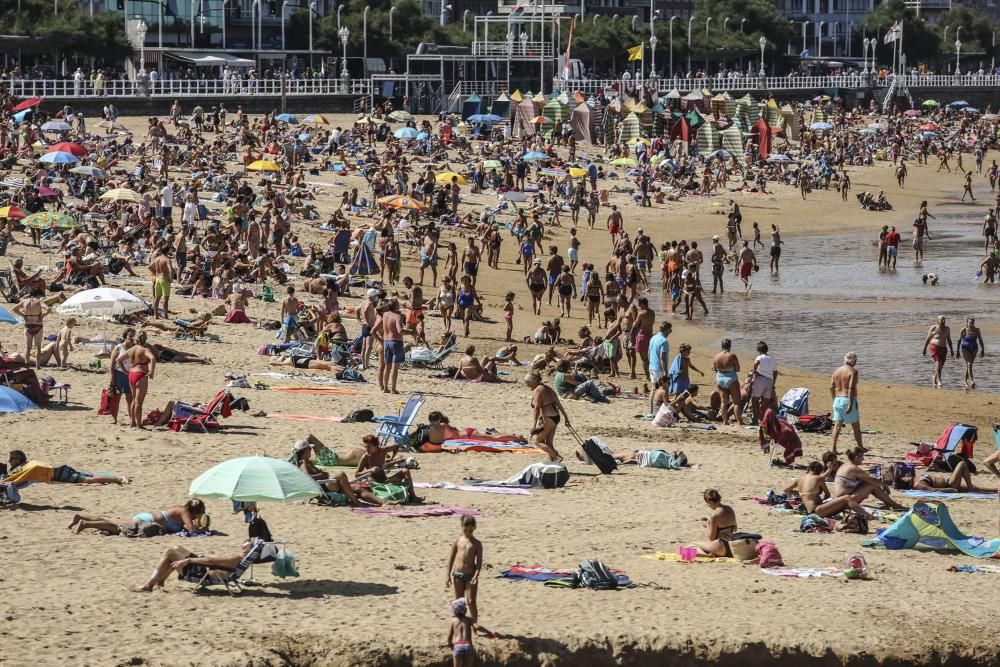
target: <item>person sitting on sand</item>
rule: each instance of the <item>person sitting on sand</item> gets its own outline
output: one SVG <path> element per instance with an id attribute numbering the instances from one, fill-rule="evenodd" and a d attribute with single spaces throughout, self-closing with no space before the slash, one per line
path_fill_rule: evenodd
<path id="1" fill-rule="evenodd" d="M 907 508 L 892 500 L 886 487 L 877 479 L 861 468 L 866 450 L 861 447 L 855 447 L 846 453 L 847 461 L 843 463 L 837 471 L 833 496 L 838 497 L 845 495 L 851 495 L 856 501 L 861 502 L 870 495 L 873 495 L 891 509 L 903 510 Z"/>
<path id="2" fill-rule="evenodd" d="M 444 441 L 457 439 L 478 440 L 489 442 L 516 442 L 527 445 L 527 438 L 521 435 L 511 434 L 485 434 L 471 428 L 460 430 L 450 425 L 449 417 L 438 411 L 432 411 L 428 416 L 429 428 L 426 442 L 421 444 L 441 445 Z"/>
<path id="3" fill-rule="evenodd" d="M 963 492 L 974 493 L 997 493 L 995 488 L 983 488 L 975 486 L 972 481 L 969 465 L 966 461 L 960 459 L 951 474 L 927 472 L 915 479 L 913 486 L 913 490 L 934 491 L 948 493 L 959 493 Z"/>
<path id="4" fill-rule="evenodd" d="M 729 544 L 737 530 L 737 521 L 735 513 L 731 507 L 721 503 L 721 494 L 715 489 L 707 489 L 703 495 L 704 501 L 713 512 L 707 521 L 707 542 L 701 543 L 695 545 L 701 553 L 709 556 L 722 557 L 732 557 L 732 552 Z"/>
<path id="5" fill-rule="evenodd" d="M 8 464 L 0 464 L 0 482 L 12 485 L 16 488 L 23 488 L 33 483 L 100 484 L 129 484 L 130 480 L 126 477 L 107 474 L 99 475 L 89 472 L 78 471 L 68 465 L 52 466 L 45 463 L 34 461 L 29 461 L 25 453 L 21 450 L 12 450 L 9 454 Z"/>
<path id="6" fill-rule="evenodd" d="M 456 379 L 477 382 L 501 382 L 496 373 L 496 361 L 489 358 L 483 359 L 482 362 L 475 357 L 476 348 L 473 344 L 466 347 L 454 377 Z"/>
<path id="7" fill-rule="evenodd" d="M 800 498 L 807 513 L 825 517 L 830 517 L 846 509 L 850 509 L 868 519 L 872 519 L 871 515 L 866 512 L 859 502 L 849 495 L 833 498 L 824 479 L 824 465 L 816 460 L 808 465 L 806 474 L 796 479 L 783 491 L 787 494 L 795 494 Z"/>
<path id="8" fill-rule="evenodd" d="M 386 472 L 389 466 L 395 462 L 398 447 L 381 448 L 378 439 L 373 435 L 366 435 L 362 440 L 365 447 L 365 453 L 359 462 L 356 471 L 358 475 L 368 475 L 372 480 L 382 483 L 402 483 L 407 489 L 411 502 L 422 502 L 423 498 L 416 496 L 410 471 L 405 469 L 397 471 L 390 475 Z"/>
<path id="9" fill-rule="evenodd" d="M 339 500 L 339 504 L 349 504 L 353 507 L 358 507 L 374 505 L 379 507 L 382 503 L 378 498 L 361 487 L 353 487 L 344 472 L 336 472 L 332 475 L 328 472 L 317 467 L 311 460 L 313 446 L 309 441 L 301 440 L 296 442 L 293 451 L 297 465 L 301 470 L 319 483 L 329 497 Z"/>
<path id="10" fill-rule="evenodd" d="M 247 299 L 241 292 L 232 292 L 226 298 L 226 304 L 230 307 L 223 321 L 227 324 L 251 324 L 252 322 L 246 313 L 247 303 Z"/>
<path id="11" fill-rule="evenodd" d="M 240 553 L 228 556 L 211 555 L 203 557 L 199 557 L 184 547 L 172 547 L 166 550 L 158 562 L 149 580 L 141 586 L 132 587 L 133 592 L 152 592 L 155 588 L 164 586 L 165 582 L 175 571 L 180 578 L 187 580 L 201 580 L 204 576 L 216 574 L 223 576 L 236 569 L 253 548 L 254 540 L 249 540 L 243 544 Z"/>
<path id="12" fill-rule="evenodd" d="M 127 521 L 115 521 L 100 517 L 92 517 L 75 513 L 67 528 L 78 534 L 83 530 L 92 529 L 108 535 L 120 535 L 134 532 L 140 524 L 155 524 L 168 534 L 176 534 L 183 530 L 190 534 L 200 529 L 196 526 L 196 520 L 205 514 L 205 507 L 200 499 L 192 499 L 181 505 L 154 512 L 140 512 Z"/>

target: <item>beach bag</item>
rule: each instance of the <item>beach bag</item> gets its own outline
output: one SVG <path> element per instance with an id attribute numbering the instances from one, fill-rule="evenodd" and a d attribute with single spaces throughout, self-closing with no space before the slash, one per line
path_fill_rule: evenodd
<path id="1" fill-rule="evenodd" d="M 273 542 L 273 538 L 268 526 L 265 521 L 254 512 L 248 526 L 248 535 L 250 539 L 260 539 L 266 542 Z"/>
<path id="2" fill-rule="evenodd" d="M 580 586 L 596 590 L 614 590 L 618 588 L 618 580 L 609 567 L 600 560 L 584 560 L 580 564 L 576 577 Z"/>
<path id="3" fill-rule="evenodd" d="M 344 423 L 349 423 L 374 422 L 374 412 L 369 409 L 360 409 L 351 412 L 341 420 Z"/>
<path id="4" fill-rule="evenodd" d="M 610 474 L 617 469 L 618 465 L 607 446 L 597 438 L 591 437 L 581 443 L 581 447 L 586 456 L 587 460 L 598 468 L 602 474 Z"/>
<path id="5" fill-rule="evenodd" d="M 429 441 L 430 425 L 428 424 L 420 424 L 415 428 L 413 432 L 409 437 L 409 442 L 413 448 L 417 448 Z"/>
<path id="6" fill-rule="evenodd" d="M 800 415 L 795 425 L 796 429 L 803 432 L 816 433 L 824 432 L 832 429 L 833 423 L 829 414 L 824 415 Z"/>
<path id="7" fill-rule="evenodd" d="M 845 517 L 837 528 L 838 532 L 868 535 L 869 531 L 869 524 L 867 519 L 862 515 L 856 512 L 850 511 L 845 514 Z"/>
<path id="8" fill-rule="evenodd" d="M 677 417 L 673 409 L 666 403 L 662 403 L 652 421 L 653 427 L 663 428 L 671 426 L 676 422 Z"/>
<path id="9" fill-rule="evenodd" d="M 405 487 L 397 484 L 372 482 L 370 485 L 371 492 L 380 500 L 404 503 L 409 500 L 409 493 Z"/>
<path id="10" fill-rule="evenodd" d="M 299 576 L 294 555 L 290 552 L 283 545 L 272 563 L 271 573 L 275 576 L 282 578 L 295 577 Z"/>
<path id="11" fill-rule="evenodd" d="M 98 411 L 98 415 L 110 415 L 118 413 L 121 395 L 118 391 L 112 388 L 103 388 L 101 396 Z"/>
<path id="12" fill-rule="evenodd" d="M 517 480 L 518 484 L 534 487 L 540 487 L 550 489 L 564 487 L 569 478 L 568 469 L 560 463 L 548 462 L 541 462 L 530 465 L 522 471 Z"/>
<path id="13" fill-rule="evenodd" d="M 736 559 L 742 561 L 754 561 L 758 558 L 757 547 L 761 539 L 760 534 L 741 533 L 735 533 L 729 543 L 731 552 Z"/>
<path id="14" fill-rule="evenodd" d="M 757 544 L 757 551 L 759 559 L 759 567 L 764 568 L 779 567 L 784 565 L 781 555 L 776 546 L 772 541 L 764 540 Z"/>
<path id="15" fill-rule="evenodd" d="M 154 522 L 135 522 L 130 524 L 123 530 L 122 535 L 128 538 L 146 538 L 162 536 L 166 532 L 162 526 Z"/>
<path id="16" fill-rule="evenodd" d="M 0 483 L 0 506 L 20 504 L 21 498 L 18 491 L 13 484 L 5 483 Z"/>
<path id="17" fill-rule="evenodd" d="M 352 367 L 346 367 L 336 374 L 336 379 L 347 382 L 357 382 L 364 383 L 366 381 L 362 373 L 358 370 Z"/>

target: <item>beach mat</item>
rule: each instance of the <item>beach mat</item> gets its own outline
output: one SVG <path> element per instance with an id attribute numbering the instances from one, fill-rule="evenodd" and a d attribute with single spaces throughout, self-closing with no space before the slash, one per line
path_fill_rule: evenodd
<path id="1" fill-rule="evenodd" d="M 928 499 L 951 500 L 963 499 L 986 500 L 997 500 L 997 493 L 971 493 L 967 492 L 955 493 L 949 493 L 938 491 L 910 490 L 894 490 L 900 495 L 910 497 Z"/>
<path id="2" fill-rule="evenodd" d="M 654 554 L 649 554 L 641 555 L 645 559 L 672 562 L 683 562 L 679 553 L 673 552 L 658 552 Z M 740 563 L 737 559 L 729 557 L 714 557 L 698 554 L 693 561 L 688 562 L 701 563 Z"/>
<path id="3" fill-rule="evenodd" d="M 765 574 L 790 578 L 808 578 L 831 577 L 841 577 L 845 576 L 842 570 L 830 567 L 826 568 L 809 568 L 799 567 L 797 568 L 762 568 L 761 572 Z"/>
<path id="4" fill-rule="evenodd" d="M 490 453 L 511 452 L 527 454 L 543 454 L 543 451 L 529 445 L 516 442 L 511 442 L 478 440 L 456 439 L 454 440 L 445 440 L 441 446 L 442 450 L 448 452 L 481 452 Z"/>
<path id="5" fill-rule="evenodd" d="M 557 568 L 550 568 L 538 565 L 515 565 L 501 572 L 497 577 L 514 580 L 523 580 L 543 582 L 571 577 L 576 574 L 577 569 Z M 612 569 L 611 572 L 617 577 L 619 586 L 625 587 L 633 585 L 630 579 L 623 570 Z"/>
<path id="6" fill-rule="evenodd" d="M 368 516 L 390 516 L 400 518 L 417 518 L 461 515 L 482 516 L 481 512 L 475 509 L 456 505 L 437 506 L 408 509 L 378 508 L 352 508 L 352 512 Z"/>
<path id="7" fill-rule="evenodd" d="M 337 387 L 271 387 L 272 391 L 287 393 L 309 395 L 356 395 L 360 393 L 356 390 Z"/>
<path id="8" fill-rule="evenodd" d="M 413 487 L 418 488 L 453 490 L 496 494 L 515 495 L 534 495 L 526 488 L 465 485 L 445 481 L 441 482 L 414 482 Z"/>
<path id="9" fill-rule="evenodd" d="M 333 416 L 311 415 L 298 415 L 279 413 L 270 413 L 266 415 L 267 418 L 298 421 L 330 422 L 334 422 L 338 423 L 342 422 L 342 417 Z"/>

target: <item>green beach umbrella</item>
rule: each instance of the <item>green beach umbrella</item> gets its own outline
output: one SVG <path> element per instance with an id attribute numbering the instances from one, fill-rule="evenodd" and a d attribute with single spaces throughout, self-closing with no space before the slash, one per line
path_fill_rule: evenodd
<path id="1" fill-rule="evenodd" d="M 322 489 L 314 480 L 289 462 L 262 456 L 255 456 L 228 460 L 209 469 L 196 478 L 190 485 L 189 495 L 204 497 L 221 498 L 248 502 L 293 500 L 311 498 L 322 494 Z"/>
<path id="2" fill-rule="evenodd" d="M 78 222 L 75 218 L 63 212 L 43 211 L 42 212 L 34 213 L 24 218 L 23 224 L 29 227 L 43 229 L 49 228 L 66 229 L 74 227 Z"/>

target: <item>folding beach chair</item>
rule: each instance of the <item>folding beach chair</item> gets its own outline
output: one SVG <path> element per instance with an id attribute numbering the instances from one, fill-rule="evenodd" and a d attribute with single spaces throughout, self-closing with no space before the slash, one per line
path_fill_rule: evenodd
<path id="1" fill-rule="evenodd" d="M 408 398 L 399 415 L 380 417 L 375 417 L 375 421 L 381 423 L 375 434 L 379 437 L 380 445 L 384 447 L 391 438 L 397 446 L 408 448 L 408 436 L 417 414 L 426 400 L 426 395 L 418 393 L 414 393 Z"/>
<path id="2" fill-rule="evenodd" d="M 443 350 L 439 352 L 435 352 L 425 347 L 420 347 L 412 348 L 410 354 L 405 358 L 404 363 L 415 368 L 424 368 L 431 369 L 440 368 L 444 360 L 458 347 L 458 340 L 453 338 L 453 342 Z"/>
<path id="3" fill-rule="evenodd" d="M 186 575 L 182 572 L 178 578 L 198 585 L 197 591 L 212 585 L 223 585 L 229 593 L 234 595 L 241 594 L 243 590 L 239 580 L 250 567 L 260 559 L 263 550 L 266 543 L 260 539 L 255 539 L 251 550 L 232 571 L 208 569 L 200 573 L 197 569 L 193 572 L 189 571 Z"/>
<path id="4" fill-rule="evenodd" d="M 910 443 L 916 445 L 917 450 L 906 454 L 906 460 L 921 465 L 950 471 L 947 461 L 951 455 L 958 454 L 971 462 L 974 454 L 974 445 L 978 438 L 978 429 L 974 426 L 957 423 L 953 423 L 946 427 L 935 444 L 925 443 Z"/>
<path id="5" fill-rule="evenodd" d="M 187 431 L 199 431 L 205 433 L 222 429 L 218 419 L 230 416 L 232 412 L 231 403 L 233 397 L 228 390 L 222 390 L 203 408 L 198 408 L 182 402 L 175 402 L 173 415 L 168 425 L 174 432 Z"/>

